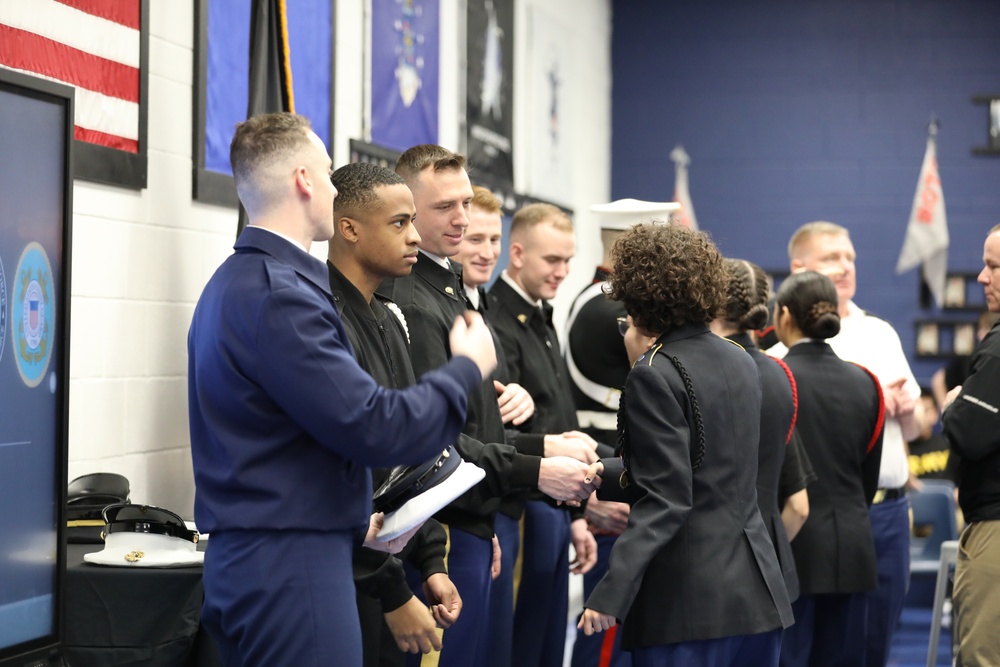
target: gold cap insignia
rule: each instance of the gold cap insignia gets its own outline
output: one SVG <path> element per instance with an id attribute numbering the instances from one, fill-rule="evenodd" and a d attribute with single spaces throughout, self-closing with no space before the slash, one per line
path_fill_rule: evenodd
<path id="1" fill-rule="evenodd" d="M 144 552 L 135 550 L 125 554 L 124 558 L 127 562 L 132 563 L 138 562 L 140 560 L 144 557 Z"/>

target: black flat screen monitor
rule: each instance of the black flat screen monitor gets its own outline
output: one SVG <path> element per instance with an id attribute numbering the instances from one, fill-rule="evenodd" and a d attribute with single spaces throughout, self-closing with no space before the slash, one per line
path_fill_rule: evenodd
<path id="1" fill-rule="evenodd" d="M 69 274 L 72 180 L 73 88 L 0 67 L 0 516 L 3 522 L 3 536 L 0 540 L 0 667 L 60 664 L 65 560 L 65 510 L 69 377 Z"/>

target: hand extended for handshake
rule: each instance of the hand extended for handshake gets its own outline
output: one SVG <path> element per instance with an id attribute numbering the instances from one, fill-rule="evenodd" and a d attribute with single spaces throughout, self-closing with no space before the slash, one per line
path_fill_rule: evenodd
<path id="1" fill-rule="evenodd" d="M 476 363 L 480 370 L 482 377 L 486 378 L 497 367 L 497 358 L 492 336 L 488 327 L 480 314 L 474 311 L 466 311 L 463 315 L 456 317 L 449 335 L 449 342 L 452 356 L 466 356 Z"/>
<path id="2" fill-rule="evenodd" d="M 555 500 L 577 505 L 588 497 L 600 484 L 600 479 L 589 474 L 590 467 L 598 461 L 596 451 L 597 443 L 589 436 L 579 431 L 570 431 L 560 434 L 547 434 L 544 441 L 545 455 L 541 462 L 539 474 L 538 489 Z"/>
<path id="3" fill-rule="evenodd" d="M 593 491 L 600 487 L 601 478 L 591 472 L 599 462 L 589 465 L 577 459 L 561 455 L 547 456 L 541 460 L 538 483 L 538 489 L 555 500 L 562 501 L 575 505 L 588 498 Z"/>

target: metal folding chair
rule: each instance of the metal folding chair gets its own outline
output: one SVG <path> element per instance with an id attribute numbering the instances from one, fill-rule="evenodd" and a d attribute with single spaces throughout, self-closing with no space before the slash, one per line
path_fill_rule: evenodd
<path id="1" fill-rule="evenodd" d="M 936 663 L 943 616 L 944 605 L 951 567 L 957 563 L 958 540 L 946 540 L 940 546 L 940 558 L 937 576 L 933 606 L 933 611 L 929 637 L 927 667 L 935 667 Z"/>

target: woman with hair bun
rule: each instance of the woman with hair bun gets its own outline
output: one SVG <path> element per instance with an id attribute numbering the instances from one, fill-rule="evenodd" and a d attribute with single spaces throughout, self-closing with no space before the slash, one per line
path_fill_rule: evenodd
<path id="1" fill-rule="evenodd" d="M 774 320 L 777 337 L 789 350 L 784 360 L 796 380 L 799 406 L 797 429 L 818 478 L 809 487 L 810 515 L 792 545 L 800 586 L 800 597 L 793 605 L 796 623 L 784 632 L 781 650 L 781 667 L 821 665 L 864 665 L 867 628 L 867 593 L 877 586 L 876 558 L 868 509 L 876 493 L 881 453 L 884 406 L 879 382 L 867 369 L 840 359 L 825 341 L 840 331 L 837 290 L 831 280 L 818 272 L 806 271 L 792 274 L 782 284 L 776 296 Z"/>
<path id="2" fill-rule="evenodd" d="M 798 579 L 790 543 L 806 521 L 809 509 L 806 486 L 816 478 L 794 428 L 797 410 L 796 386 L 790 370 L 783 362 L 759 351 L 751 332 L 762 328 L 768 318 L 769 289 L 766 274 L 758 265 L 739 259 L 725 259 L 724 263 L 729 279 L 726 304 L 722 316 L 713 321 L 710 326 L 713 332 L 736 343 L 746 350 L 756 364 L 760 376 L 762 396 L 757 481 L 758 506 L 775 548 L 790 600 L 797 600 L 799 593 Z"/>
<path id="3" fill-rule="evenodd" d="M 622 647 L 631 651 L 634 667 L 768 666 L 778 664 L 781 629 L 791 622 L 790 606 L 775 551 L 756 504 L 757 445 L 760 409 L 760 385 L 755 364 L 739 347 L 711 333 L 708 326 L 725 304 L 727 278 L 720 253 L 705 234 L 670 225 L 638 225 L 623 234 L 614 245 L 610 297 L 623 303 L 628 316 L 625 343 L 632 364 L 620 402 L 618 438 L 620 457 L 594 463 L 590 471 L 603 475 L 598 498 L 632 503 L 628 524 L 611 551 L 608 571 L 587 598 L 579 626 L 588 635 L 609 629 L 623 618 Z"/>

